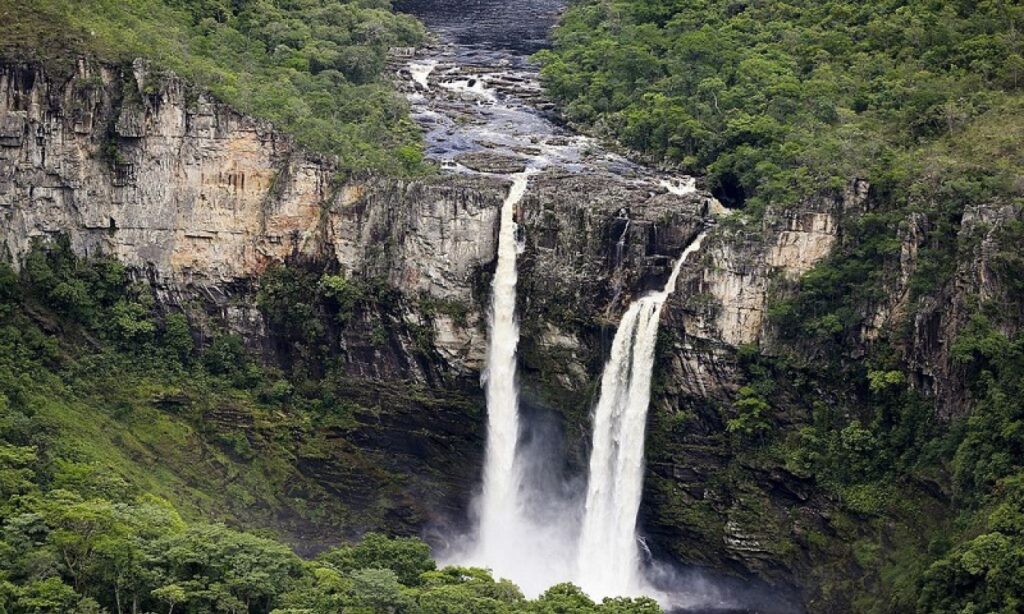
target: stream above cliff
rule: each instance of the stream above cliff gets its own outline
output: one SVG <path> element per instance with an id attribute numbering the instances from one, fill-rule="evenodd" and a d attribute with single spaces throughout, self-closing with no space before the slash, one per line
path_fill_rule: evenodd
<path id="1" fill-rule="evenodd" d="M 526 170 L 555 169 L 575 174 L 601 174 L 611 180 L 646 187 L 653 191 L 694 192 L 696 184 L 692 178 L 653 170 L 608 150 L 593 138 L 579 134 L 561 125 L 541 89 L 538 67 L 530 61 L 530 55 L 543 47 L 548 33 L 564 5 L 558 1 L 529 0 L 512 3 L 489 0 L 466 3 L 435 0 L 408 0 L 397 3 L 396 8 L 420 18 L 437 36 L 435 44 L 421 51 L 399 68 L 401 85 L 412 106 L 414 119 L 424 128 L 427 156 L 452 173 L 509 175 Z"/>
<path id="2" fill-rule="evenodd" d="M 537 67 L 529 56 L 541 48 L 564 3 L 529 0 L 514 3 L 494 1 L 460 2 L 409 0 L 396 3 L 396 9 L 414 14 L 437 36 L 431 45 L 406 58 L 396 67 L 399 85 L 411 104 L 414 118 L 424 130 L 427 157 L 451 177 L 480 175 L 507 179 L 525 172 L 539 173 L 537 184 L 563 183 L 579 187 L 593 181 L 626 188 L 625 193 L 649 198 L 661 194 L 703 201 L 704 224 L 710 223 L 710 214 L 722 211 L 710 196 L 700 197 L 694 178 L 644 166 L 608 149 L 595 139 L 572 131 L 560 122 L 552 104 L 544 96 Z M 713 580 L 699 572 L 680 572 L 652 561 L 649 552 L 647 564 L 656 577 L 657 589 L 666 605 L 676 612 L 780 612 L 793 610 L 740 581 Z M 641 203 L 634 198 L 623 198 L 617 218 L 621 219 L 617 247 L 621 253 L 630 229 L 631 210 Z M 540 587 L 529 573 L 511 579 L 533 593 L 565 578 L 548 575 Z M 542 466 L 549 457 L 552 468 L 561 465 L 557 451 L 530 450 L 532 466 Z M 574 508 L 545 500 L 543 506 L 564 511 Z M 534 439 L 553 440 L 557 433 L 544 433 Z M 662 254 L 674 259 L 679 252 Z M 586 203 L 586 193 L 576 195 Z M 618 290 L 611 303 L 618 303 Z"/>
<path id="3" fill-rule="evenodd" d="M 547 43 L 549 32 L 567 3 L 563 0 L 521 0 L 514 2 L 502 0 L 400 0 L 394 3 L 396 10 L 415 15 L 432 31 L 445 40 L 459 46 L 465 53 L 480 52 L 501 52 L 522 58 L 543 48 Z"/>

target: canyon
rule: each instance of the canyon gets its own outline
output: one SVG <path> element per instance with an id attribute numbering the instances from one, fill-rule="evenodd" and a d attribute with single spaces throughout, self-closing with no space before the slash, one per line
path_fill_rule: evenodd
<path id="1" fill-rule="evenodd" d="M 776 467 L 733 467 L 719 436 L 725 429 L 722 413 L 745 383 L 739 355 L 748 346 L 770 355 L 778 346 L 767 311 L 774 291 L 811 270 L 844 240 L 844 224 L 872 209 L 871 186 L 861 180 L 783 209 L 770 209 L 756 224 L 723 208 L 711 194 L 668 171 L 644 167 L 555 122 L 525 55 L 543 41 L 554 13 L 542 10 L 540 19 L 523 19 L 531 31 L 509 36 L 526 47 L 509 51 L 502 40 L 441 30 L 442 42 L 396 64 L 396 78 L 425 129 L 428 155 L 439 164 L 438 174 L 417 179 L 340 175 L 332 161 L 302 149 L 268 123 L 240 114 L 177 78 L 141 62 L 118 66 L 83 57 L 61 68 L 19 62 L 0 65 L 0 234 L 7 257 L 17 264 L 35 242 L 65 235 L 80 256 L 113 255 L 150 288 L 162 309 L 180 311 L 202 332 L 235 331 L 268 362 L 280 361 L 279 332 L 262 317 L 255 299 L 262 274 L 274 265 L 299 263 L 385 286 L 395 300 L 361 311 L 334 348 L 358 397 L 394 393 L 371 420 L 346 436 L 405 479 L 385 487 L 339 454 L 300 463 L 304 477 L 361 510 L 360 515 L 272 526 L 310 552 L 336 535 L 381 528 L 440 537 L 464 521 L 480 480 L 485 433 L 485 403 L 479 380 L 487 360 L 490 287 L 497 268 L 502 209 L 512 185 L 503 175 L 536 165 L 512 214 L 518 227 L 519 394 L 522 411 L 538 429 L 523 436 L 552 442 L 558 453 L 550 488 L 571 484 L 587 465 L 592 408 L 617 325 L 633 301 L 671 281 L 677 290 L 663 299 L 648 430 L 647 463 L 638 526 L 653 560 L 673 561 L 741 579 L 739 584 L 774 595 L 777 611 L 791 611 L 792 599 L 822 610 L 831 598 L 817 591 L 821 577 L 844 573 L 845 545 L 823 552 L 807 543 L 811 533 L 835 537 L 835 505 L 801 478 Z M 982 236 L 970 257 L 958 263 L 958 289 L 914 323 L 915 386 L 943 401 L 946 414 L 962 411 L 963 394 L 944 338 L 964 324 L 963 295 L 995 290 L 986 275 L 987 241 L 999 226 L 1021 218 L 1019 209 L 979 203 L 964 216 L 962 236 Z M 902 231 L 900 270 L 861 340 L 865 344 L 904 309 L 921 234 L 911 218 Z M 706 228 L 702 245 L 673 276 L 673 264 Z M 793 424 L 808 420 L 800 405 L 773 418 Z M 485 132 L 496 120 L 518 128 L 520 133 Z M 727 470 L 742 476 L 730 482 L 716 477 Z"/>

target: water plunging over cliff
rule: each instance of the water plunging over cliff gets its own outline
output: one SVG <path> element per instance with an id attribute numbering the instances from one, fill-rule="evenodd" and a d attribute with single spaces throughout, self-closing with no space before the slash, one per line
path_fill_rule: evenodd
<path id="1" fill-rule="evenodd" d="M 576 576 L 583 589 L 595 598 L 609 596 L 638 594 L 644 589 L 635 531 L 637 515 L 641 500 L 644 466 L 644 440 L 660 315 L 665 302 L 674 290 L 682 265 L 691 254 L 698 250 L 705 235 L 701 234 L 679 257 L 662 291 L 649 294 L 633 302 L 621 320 L 612 345 L 611 354 L 603 372 L 599 401 L 594 413 L 593 442 L 584 519 L 580 537 Z"/>
<path id="2" fill-rule="evenodd" d="M 499 234 L 498 261 L 493 281 L 487 362 L 484 378 L 488 417 L 487 442 L 481 495 L 477 503 L 478 518 L 476 539 L 465 555 L 459 557 L 461 562 L 491 568 L 497 576 L 513 578 L 527 594 L 538 594 L 553 583 L 569 579 L 571 560 L 567 546 L 572 543 L 563 525 L 544 522 L 538 515 L 536 490 L 527 466 L 528 450 L 524 450 L 520 442 L 520 420 L 516 357 L 519 334 L 516 312 L 517 280 L 516 262 L 518 248 L 515 217 L 516 207 L 525 194 L 531 169 L 514 176 L 513 184 L 502 208 Z"/>
<path id="3" fill-rule="evenodd" d="M 492 290 L 485 386 L 488 422 L 482 493 L 476 502 L 476 531 L 470 544 L 459 543 L 442 554 L 442 562 L 490 568 L 496 577 L 512 579 L 532 598 L 558 582 L 578 583 L 594 596 L 653 593 L 641 580 L 635 535 L 643 472 L 644 429 L 660 312 L 688 255 L 699 248 L 700 238 L 681 255 L 664 290 L 637 300 L 624 316 L 602 384 L 602 395 L 596 418 L 586 523 L 581 530 L 584 492 L 571 477 L 561 490 L 545 487 L 565 461 L 536 443 L 543 427 L 520 416 L 516 358 L 519 334 L 516 316 L 516 208 L 526 193 L 528 174 L 539 172 L 535 185 L 559 176 L 591 175 L 628 188 L 640 199 L 623 202 L 618 217 L 624 222 L 614 247 L 616 268 L 641 235 L 642 215 L 635 225 L 629 209 L 658 194 L 684 197 L 696 192 L 693 179 L 637 164 L 554 121 L 541 89 L 537 69 L 527 57 L 541 46 L 562 0 L 481 0 L 466 4 L 452 0 L 402 0 L 397 8 L 417 14 L 440 36 L 440 43 L 423 50 L 399 69 L 416 120 L 424 128 L 427 157 L 450 173 L 511 178 L 515 180 L 501 211 L 497 265 Z"/>
<path id="4" fill-rule="evenodd" d="M 484 377 L 488 414 L 487 446 L 483 476 L 483 488 L 479 506 L 479 532 L 476 547 L 476 555 L 482 563 L 496 565 L 508 551 L 519 548 L 515 537 L 522 533 L 523 517 L 518 493 L 522 476 L 516 458 L 519 430 L 518 392 L 516 378 L 516 354 L 519 336 L 516 308 L 517 257 L 515 208 L 524 195 L 528 184 L 528 176 L 524 173 L 516 177 L 502 208 L 498 245 L 498 262 L 492 285 L 493 290 L 489 326 L 489 341 L 486 370 Z"/>

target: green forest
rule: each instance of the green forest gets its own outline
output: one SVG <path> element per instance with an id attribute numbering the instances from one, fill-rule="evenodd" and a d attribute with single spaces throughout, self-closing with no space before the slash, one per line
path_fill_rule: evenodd
<path id="1" fill-rule="evenodd" d="M 1023 492 L 1024 361 L 1021 222 L 1009 222 L 990 238 L 993 293 L 968 299 L 969 321 L 948 341 L 956 370 L 969 395 L 969 417 L 937 417 L 935 400 L 921 395 L 911 383 L 908 364 L 916 318 L 955 292 L 957 264 L 972 260 L 983 237 L 959 234 L 966 209 L 973 205 L 1021 207 L 1024 198 L 1024 6 L 1015 1 L 952 1 L 582 0 L 573 4 L 554 33 L 554 49 L 538 53 L 544 82 L 570 122 L 620 143 L 653 161 L 707 177 L 708 187 L 727 205 L 740 211 L 725 224 L 743 224 L 815 199 L 835 197 L 856 177 L 871 184 L 871 209 L 844 217 L 841 242 L 829 257 L 796 282 L 778 281 L 769 310 L 779 346 L 768 356 L 755 346 L 742 349 L 739 358 L 749 380 L 725 415 L 734 472 L 778 468 L 815 480 L 862 529 L 849 532 L 854 556 L 867 576 L 832 575 L 825 590 L 852 592 L 854 612 L 1018 612 L 1024 605 L 1024 505 Z M 892 289 L 902 248 L 899 233 L 914 215 L 926 230 L 908 286 L 909 311 L 867 348 L 860 337 L 876 305 Z M 775 413 L 803 407 L 807 422 L 781 425 Z M 822 553 L 834 548 L 830 537 L 815 535 Z"/>
<path id="2" fill-rule="evenodd" d="M 300 144 L 337 160 L 339 171 L 346 174 L 370 170 L 399 174 L 423 172 L 419 129 L 410 121 L 405 100 L 395 92 L 384 73 L 389 48 L 415 45 L 424 39 L 424 27 L 412 17 L 392 13 L 388 0 L 274 2 L 270 0 L 35 0 L 28 2 L 0 1 L 0 17 L 5 25 L 0 50 L 12 59 L 39 59 L 54 67 L 73 66 L 75 55 L 83 53 L 108 62 L 129 63 L 139 57 L 150 61 L 159 69 L 173 72 L 239 110 L 273 122 L 277 128 L 294 135 Z"/>
<path id="3" fill-rule="evenodd" d="M 468 614 L 526 612 L 539 614 L 661 612 L 653 600 L 608 599 L 597 605 L 573 585 L 556 585 L 534 601 L 526 600 L 516 586 L 479 568 L 436 568 L 426 544 L 416 539 L 367 534 L 360 542 L 327 549 L 306 561 L 269 533 L 240 532 L 212 519 L 258 525 L 269 522 L 252 509 L 271 507 L 302 477 L 286 473 L 290 455 L 281 441 L 260 442 L 257 449 L 234 427 L 221 431 L 206 422 L 217 407 L 236 406 L 268 424 L 266 430 L 285 434 L 306 424 L 304 437 L 314 438 L 315 429 L 351 418 L 344 403 L 333 402 L 326 386 L 296 393 L 289 381 L 302 382 L 300 367 L 288 379 L 251 359 L 237 337 L 224 334 L 197 348 L 189 322 L 182 314 L 157 310 L 147 286 L 131 282 L 124 267 L 112 259 L 80 260 L 65 242 L 35 247 L 19 273 L 0 267 L 0 613 L 192 612 L 331 614 L 338 612 Z M 230 473 L 226 491 L 218 474 L 226 468 Z M 325 508 L 310 514 L 345 513 Z M 343 284 L 328 276 L 331 287 Z"/>
<path id="4" fill-rule="evenodd" d="M 701 500 L 685 498 L 676 482 L 649 471 L 648 484 L 670 522 L 687 530 L 684 549 L 711 535 L 721 553 L 724 500 L 746 511 L 776 539 L 761 545 L 783 565 L 804 557 L 819 564 L 804 581 L 819 603 L 870 613 L 1009 614 L 1024 611 L 1024 196 L 1024 5 L 1016 0 L 575 0 L 562 15 L 550 48 L 535 55 L 545 89 L 567 122 L 659 167 L 695 174 L 732 212 L 716 223 L 723 235 L 757 242 L 764 225 L 805 203 L 841 199 L 855 179 L 870 184 L 869 206 L 844 213 L 833 251 L 799 279 L 772 278 L 766 314 L 770 346 L 746 345 L 722 352 L 743 380 L 732 399 L 706 402 L 721 428 L 691 445 L 693 414 L 666 412 L 651 419 L 647 456 L 669 467 L 677 450 L 725 459 Z M 259 319 L 267 347 L 257 348 L 199 303 L 173 304 L 145 275 L 104 254 L 76 255 L 70 235 L 48 230 L 17 263 L 8 262 L 8 238 L 0 236 L 0 614 L 253 613 L 300 614 L 657 613 L 661 607 L 651 599 L 593 601 L 572 584 L 555 585 L 535 600 L 483 568 L 439 567 L 411 528 L 427 524 L 417 497 L 469 462 L 462 448 L 485 417 L 481 399 L 424 369 L 423 381 L 351 376 L 345 361 L 398 354 L 426 363 L 436 359 L 434 315 L 466 329 L 470 305 L 404 292 L 384 279 L 345 274 L 339 262 L 293 258 L 238 284 L 229 306 Z M 429 174 L 419 130 L 388 74 L 388 50 L 425 43 L 424 25 L 378 0 L 0 0 L 0 58 L 42 64 L 51 75 L 72 75 L 79 55 L 126 68 L 137 58 L 236 109 L 273 123 L 308 151 L 331 160 L 341 179 L 372 173 L 409 179 Z M 801 529 L 799 545 L 783 522 L 765 515 L 764 476 L 781 476 L 810 493 L 792 506 L 827 518 L 832 532 Z M 960 403 L 952 414 L 940 413 L 915 347 L 923 335 L 947 352 Z M 897 287 L 903 312 L 868 342 L 864 330 Z M 984 261 L 985 291 L 962 296 L 964 267 Z M 978 205 L 998 212 L 972 236 L 962 230 Z M 901 281 L 909 228 L 920 233 L 912 268 Z M 536 330 L 555 336 L 544 317 L 568 306 L 531 311 Z M 954 306 L 958 320 L 939 331 L 927 328 Z M 475 302 L 488 293 L 486 272 L 471 281 Z M 413 451 L 379 450 L 392 436 Z M 373 236 L 381 251 L 394 248 L 395 237 Z M 680 339 L 662 330 L 658 353 Z M 465 432 L 441 432 L 444 420 L 462 426 Z M 653 398 L 677 386 L 658 380 Z"/>
<path id="5" fill-rule="evenodd" d="M 692 0 L 584 0 L 574 3 L 555 32 L 555 49 L 538 54 L 547 91 L 563 104 L 566 118 L 616 139 L 632 149 L 707 178 L 711 188 L 731 206 L 787 206 L 826 190 L 840 189 L 854 177 L 865 178 L 898 201 L 1015 195 L 1023 119 L 1021 89 L 1024 85 L 1024 7 L 1012 0 L 970 1 L 911 0 L 848 1 Z"/>

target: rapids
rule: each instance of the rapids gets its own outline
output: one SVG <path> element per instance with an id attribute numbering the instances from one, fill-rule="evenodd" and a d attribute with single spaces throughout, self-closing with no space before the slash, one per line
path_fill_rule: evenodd
<path id="1" fill-rule="evenodd" d="M 644 433 L 654 362 L 654 350 L 661 312 L 688 257 L 700 249 L 703 233 L 678 258 L 664 289 L 637 298 L 623 314 L 602 379 L 600 399 L 594 411 L 593 446 L 587 490 L 565 501 L 556 501 L 540 487 L 545 469 L 523 441 L 524 421 L 520 411 L 516 376 L 519 333 L 516 305 L 517 207 L 529 191 L 530 175 L 547 171 L 599 175 L 657 192 L 685 195 L 696 191 L 695 179 L 640 165 L 561 124 L 542 91 L 538 70 L 528 57 L 546 44 L 547 35 L 565 4 L 563 0 L 398 0 L 395 9 L 420 17 L 437 39 L 398 67 L 399 83 L 412 107 L 412 115 L 424 131 L 427 156 L 448 173 L 498 176 L 511 182 L 502 210 L 489 327 L 487 363 L 483 379 L 488 412 L 488 434 L 481 490 L 474 505 L 476 532 L 439 555 L 442 563 L 487 567 L 520 585 L 531 598 L 558 582 L 573 581 L 597 599 L 613 595 L 646 595 L 656 597 L 671 611 L 702 612 L 749 611 L 703 574 L 644 562 L 636 527 L 643 482 Z M 630 222 L 624 208 L 625 228 L 616 248 L 620 259 Z M 656 589 L 647 577 L 653 569 L 660 578 Z"/>

